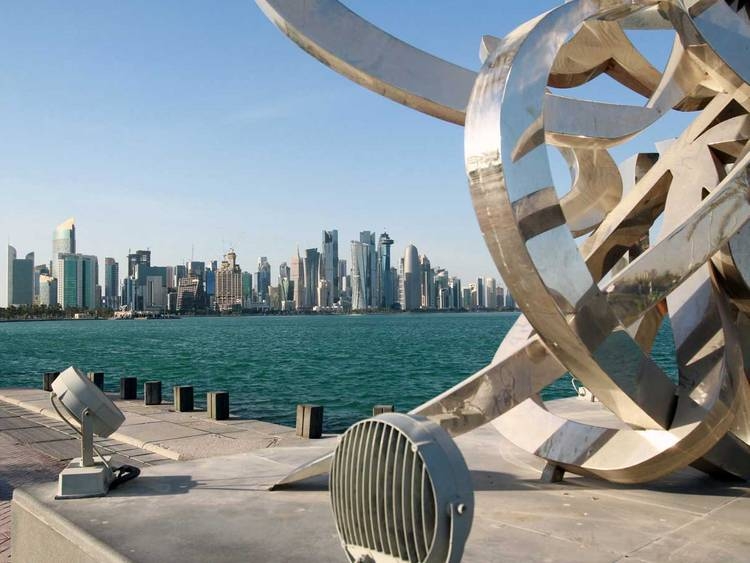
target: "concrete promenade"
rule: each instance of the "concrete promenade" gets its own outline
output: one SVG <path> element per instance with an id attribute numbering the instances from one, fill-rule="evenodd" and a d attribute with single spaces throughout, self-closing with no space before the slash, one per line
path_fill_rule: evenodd
<path id="1" fill-rule="evenodd" d="M 329 507 L 326 479 L 320 478 L 288 490 L 269 492 L 267 487 L 293 467 L 333 448 L 334 439 L 304 441 L 281 435 L 281 443 L 236 454 L 145 466 L 140 477 L 103 498 L 71 501 L 53 501 L 54 483 L 40 484 L 16 491 L 13 502 L 14 548 L 30 561 L 134 561 L 146 563 L 168 561 L 344 561 Z M 488 424 L 456 440 L 472 471 L 476 500 L 475 518 L 464 561 L 637 561 L 747 561 L 750 553 L 750 501 L 747 484 L 717 482 L 690 468 L 644 486 L 622 486 L 570 475 L 560 485 L 539 482 L 543 462 L 517 448 Z M 577 398 L 552 402 L 553 409 L 576 417 L 581 404 Z M 161 447 L 180 437 L 157 442 Z M 607 419 L 605 411 L 594 416 Z"/>

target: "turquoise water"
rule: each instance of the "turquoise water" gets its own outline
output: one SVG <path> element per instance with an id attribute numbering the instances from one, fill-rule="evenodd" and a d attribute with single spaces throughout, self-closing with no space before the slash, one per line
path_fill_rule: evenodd
<path id="1" fill-rule="evenodd" d="M 162 381 L 166 399 L 171 400 L 171 385 L 194 384 L 198 406 L 204 405 L 206 391 L 229 390 L 231 409 L 234 414 L 293 426 L 296 404 L 308 402 L 325 405 L 325 431 L 341 431 L 357 420 L 370 415 L 373 404 L 394 404 L 399 411 L 407 411 L 448 388 L 487 364 L 518 315 L 514 313 L 441 314 L 351 315 L 347 316 L 266 316 L 187 318 L 176 320 L 120 321 L 67 321 L 0 323 L 0 387 L 23 386 L 38 387 L 44 371 L 58 371 L 72 364 L 86 371 L 104 371 L 106 391 L 118 391 L 120 376 L 137 376 L 140 382 L 153 379 Z M 671 370 L 671 335 L 666 326 L 655 348 L 655 359 Z M 545 399 L 573 395 L 569 380 L 563 378 L 545 391 Z"/>

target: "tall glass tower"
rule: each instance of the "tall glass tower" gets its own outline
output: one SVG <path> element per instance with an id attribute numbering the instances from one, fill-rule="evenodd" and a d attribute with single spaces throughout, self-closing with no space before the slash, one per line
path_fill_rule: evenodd
<path id="1" fill-rule="evenodd" d="M 340 284 L 338 266 L 339 261 L 338 256 L 338 230 L 322 231 L 322 246 L 320 272 L 320 278 L 325 279 L 328 283 L 328 290 L 329 296 L 327 301 L 333 303 L 339 300 Z"/>
<path id="2" fill-rule="evenodd" d="M 391 256 L 390 258 L 391 247 L 394 243 L 387 233 L 382 233 L 379 238 L 377 253 L 379 285 L 379 307 L 387 309 L 391 308 L 394 304 L 393 283 L 391 273 Z"/>
<path id="3" fill-rule="evenodd" d="M 9 306 L 32 305 L 33 301 L 34 277 L 34 254 L 33 252 L 26 255 L 25 259 L 18 259 L 15 247 L 8 245 L 8 287 L 7 302 Z"/>
<path id="4" fill-rule="evenodd" d="M 53 276 L 57 277 L 56 269 L 59 253 L 72 254 L 76 253 L 75 222 L 75 218 L 70 218 L 56 227 L 53 236 L 52 261 L 51 263 Z"/>

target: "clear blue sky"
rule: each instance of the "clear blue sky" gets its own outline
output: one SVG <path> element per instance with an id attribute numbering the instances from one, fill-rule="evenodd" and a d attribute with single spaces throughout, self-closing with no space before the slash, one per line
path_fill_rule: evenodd
<path id="1" fill-rule="evenodd" d="M 463 168 L 463 130 L 396 104 L 358 86 L 323 66 L 282 35 L 250 0 L 198 1 L 191 0 L 15 1 L 4 2 L 0 22 L 0 237 L 0 306 L 6 303 L 6 240 L 22 254 L 35 250 L 38 263 L 50 260 L 53 227 L 72 215 L 76 218 L 78 251 L 123 261 L 128 249 L 151 248 L 153 263 L 165 266 L 189 260 L 193 244 L 196 260 L 218 259 L 232 245 L 243 268 L 254 270 L 259 255 L 269 256 L 275 276 L 279 262 L 288 261 L 298 243 L 301 249 L 319 245 L 321 229 L 339 229 L 340 257 L 349 259 L 349 242 L 360 230 L 389 231 L 399 255 L 411 241 L 436 264 L 467 280 L 496 273 L 474 218 Z M 346 2 L 357 12 L 398 37 L 453 62 L 477 70 L 479 41 L 483 34 L 504 35 L 524 21 L 561 3 L 552 1 L 507 2 L 487 1 L 428 2 L 382 0 Z M 645 38 L 660 68 L 671 40 L 656 39 Z M 600 86 L 606 99 L 609 87 Z"/>

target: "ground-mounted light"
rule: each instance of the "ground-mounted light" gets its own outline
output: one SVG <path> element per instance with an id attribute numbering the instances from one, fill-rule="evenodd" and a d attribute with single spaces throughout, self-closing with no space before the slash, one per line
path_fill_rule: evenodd
<path id="1" fill-rule="evenodd" d="M 474 501 L 470 473 L 456 444 L 444 429 L 426 418 L 397 413 L 387 413 L 354 424 L 341 437 L 334 454 L 330 479 L 331 503 L 342 544 L 350 560 L 360 562 L 459 562 L 472 524 Z"/>
<path id="2" fill-rule="evenodd" d="M 59 475 L 57 499 L 82 498 L 106 495 L 109 490 L 120 483 L 133 478 L 138 475 L 138 469 L 128 466 L 113 468 L 110 463 L 110 457 L 101 455 L 93 443 L 93 436 L 107 437 L 117 430 L 126 418 L 115 404 L 78 369 L 71 366 L 59 375 L 52 384 L 51 403 L 61 418 L 73 428 L 81 437 L 81 457 L 73 459 Z M 68 420 L 63 411 L 73 418 L 75 423 Z"/>

